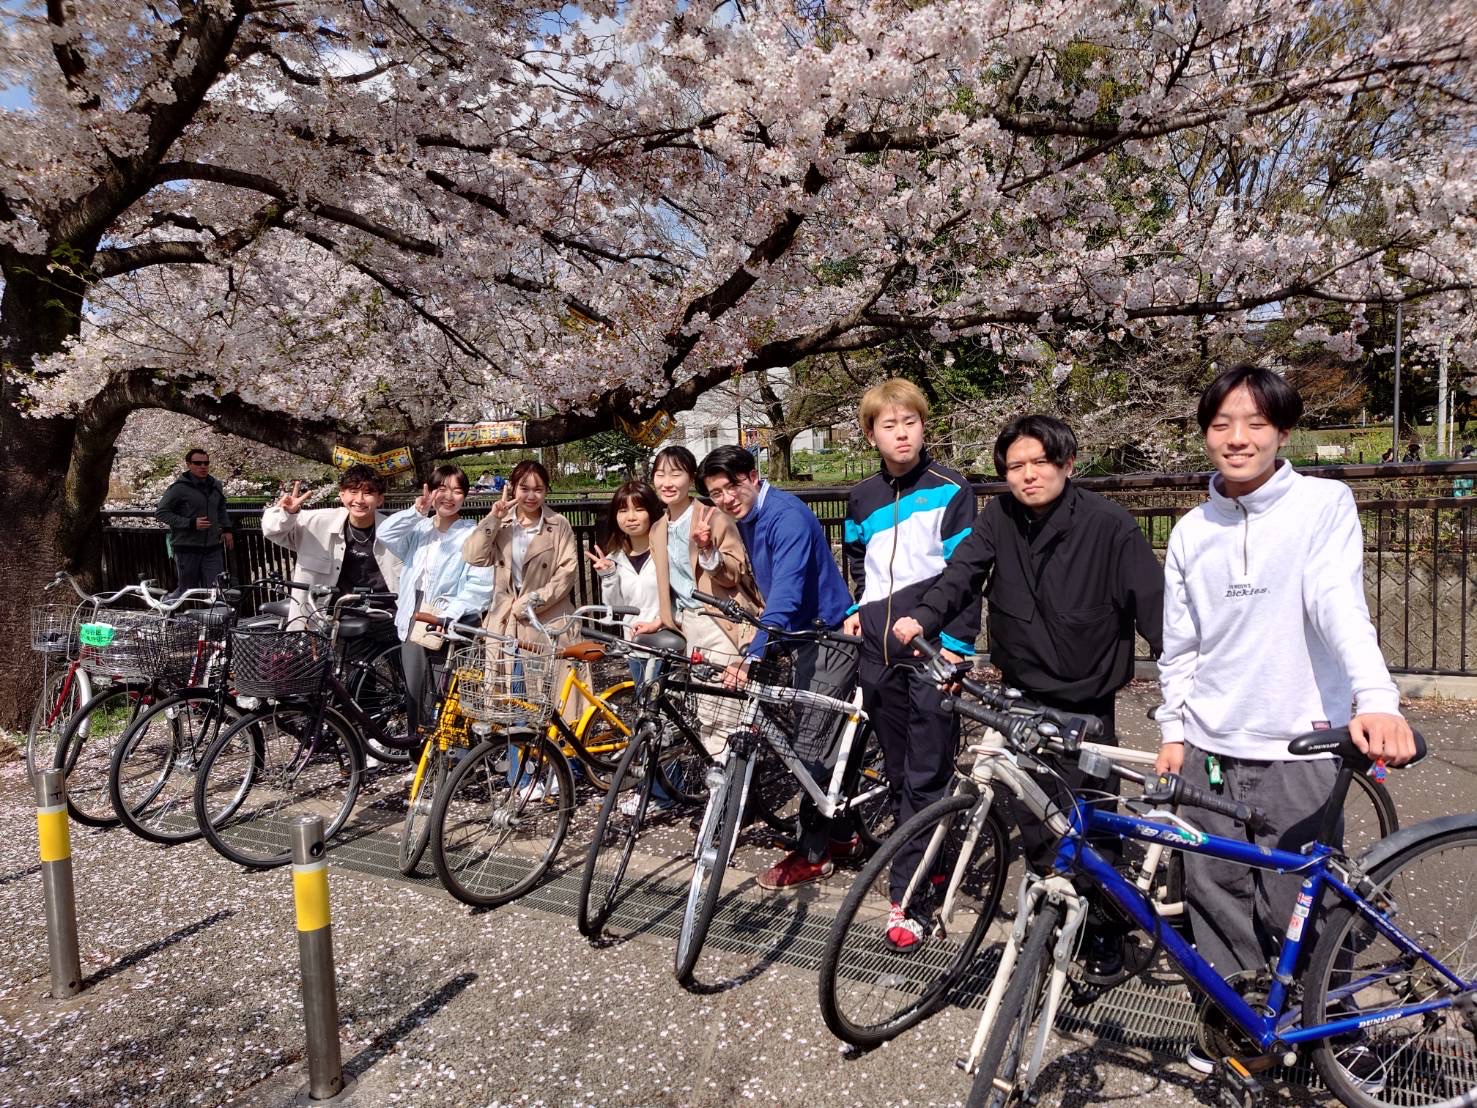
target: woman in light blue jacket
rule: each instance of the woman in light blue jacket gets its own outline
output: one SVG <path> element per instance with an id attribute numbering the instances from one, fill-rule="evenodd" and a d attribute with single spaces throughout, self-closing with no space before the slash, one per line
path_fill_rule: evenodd
<path id="1" fill-rule="evenodd" d="M 445 647 L 436 652 L 410 640 L 414 614 L 430 610 L 443 622 L 454 622 L 468 615 L 479 617 L 490 601 L 493 582 L 492 571 L 471 566 L 461 557 L 462 546 L 475 524 L 459 515 L 470 484 L 465 474 L 457 465 L 439 466 L 413 506 L 395 514 L 380 524 L 378 536 L 382 544 L 404 562 L 398 590 L 396 625 L 402 644 L 402 659 L 406 682 L 408 723 L 412 736 L 421 722 L 426 708 L 427 675 L 432 664 L 444 665 Z"/>

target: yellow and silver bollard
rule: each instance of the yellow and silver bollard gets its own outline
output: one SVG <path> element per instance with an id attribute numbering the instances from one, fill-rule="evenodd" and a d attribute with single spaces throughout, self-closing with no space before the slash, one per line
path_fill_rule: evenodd
<path id="1" fill-rule="evenodd" d="M 58 999 L 73 997 L 81 990 L 81 979 L 64 771 L 51 769 L 38 774 L 36 780 L 37 824 L 47 927 L 50 968 L 51 996 Z"/>
<path id="2" fill-rule="evenodd" d="M 300 960 L 309 1076 L 308 1093 L 309 1100 L 328 1100 L 340 1094 L 344 1085 L 340 1048 L 326 860 L 322 818 L 306 816 L 293 826 L 293 878 Z"/>

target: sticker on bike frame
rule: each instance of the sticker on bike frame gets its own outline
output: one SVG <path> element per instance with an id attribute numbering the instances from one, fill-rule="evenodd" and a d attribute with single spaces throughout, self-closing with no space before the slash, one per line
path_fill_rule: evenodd
<path id="1" fill-rule="evenodd" d="M 83 623 L 79 629 L 79 637 L 82 644 L 88 646 L 96 648 L 105 648 L 112 644 L 115 636 L 115 629 L 111 624 Z"/>
<path id="2" fill-rule="evenodd" d="M 1301 939 L 1306 921 L 1310 913 L 1312 904 L 1312 896 L 1305 892 L 1299 894 L 1288 925 L 1286 934 L 1288 941 L 1296 941 Z"/>
<path id="3" fill-rule="evenodd" d="M 1207 834 L 1200 832 L 1174 827 L 1160 827 L 1152 830 L 1144 829 L 1143 837 L 1164 842 L 1194 845 L 1203 845 L 1207 840 Z"/>

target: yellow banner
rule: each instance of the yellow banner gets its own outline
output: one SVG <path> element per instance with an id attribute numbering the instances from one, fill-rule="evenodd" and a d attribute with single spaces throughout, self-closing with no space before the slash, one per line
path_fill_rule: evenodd
<path id="1" fill-rule="evenodd" d="M 638 425 L 622 417 L 617 417 L 617 424 L 620 430 L 637 443 L 648 448 L 657 446 L 669 435 L 675 426 L 675 422 L 672 416 L 664 410 L 658 410 L 649 418 Z"/>
<path id="2" fill-rule="evenodd" d="M 332 455 L 332 464 L 335 468 L 346 469 L 353 464 L 364 464 L 369 466 L 382 476 L 390 476 L 414 470 L 412 451 L 407 447 L 398 448 L 375 455 L 365 454 L 340 445 L 335 445 Z"/>
<path id="3" fill-rule="evenodd" d="M 444 427 L 444 448 L 448 451 L 516 445 L 525 443 L 525 425 L 524 421 L 504 420 L 473 423 L 451 423 Z"/>

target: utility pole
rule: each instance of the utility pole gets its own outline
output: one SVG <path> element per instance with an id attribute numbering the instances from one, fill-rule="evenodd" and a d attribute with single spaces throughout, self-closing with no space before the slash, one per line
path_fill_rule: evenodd
<path id="1" fill-rule="evenodd" d="M 1449 424 L 1447 412 L 1449 395 L 1448 390 L 1448 340 L 1444 335 L 1439 348 L 1438 363 L 1438 389 L 1436 423 L 1436 449 L 1438 453 L 1447 455 L 1451 452 L 1447 442 L 1447 435 Z"/>

